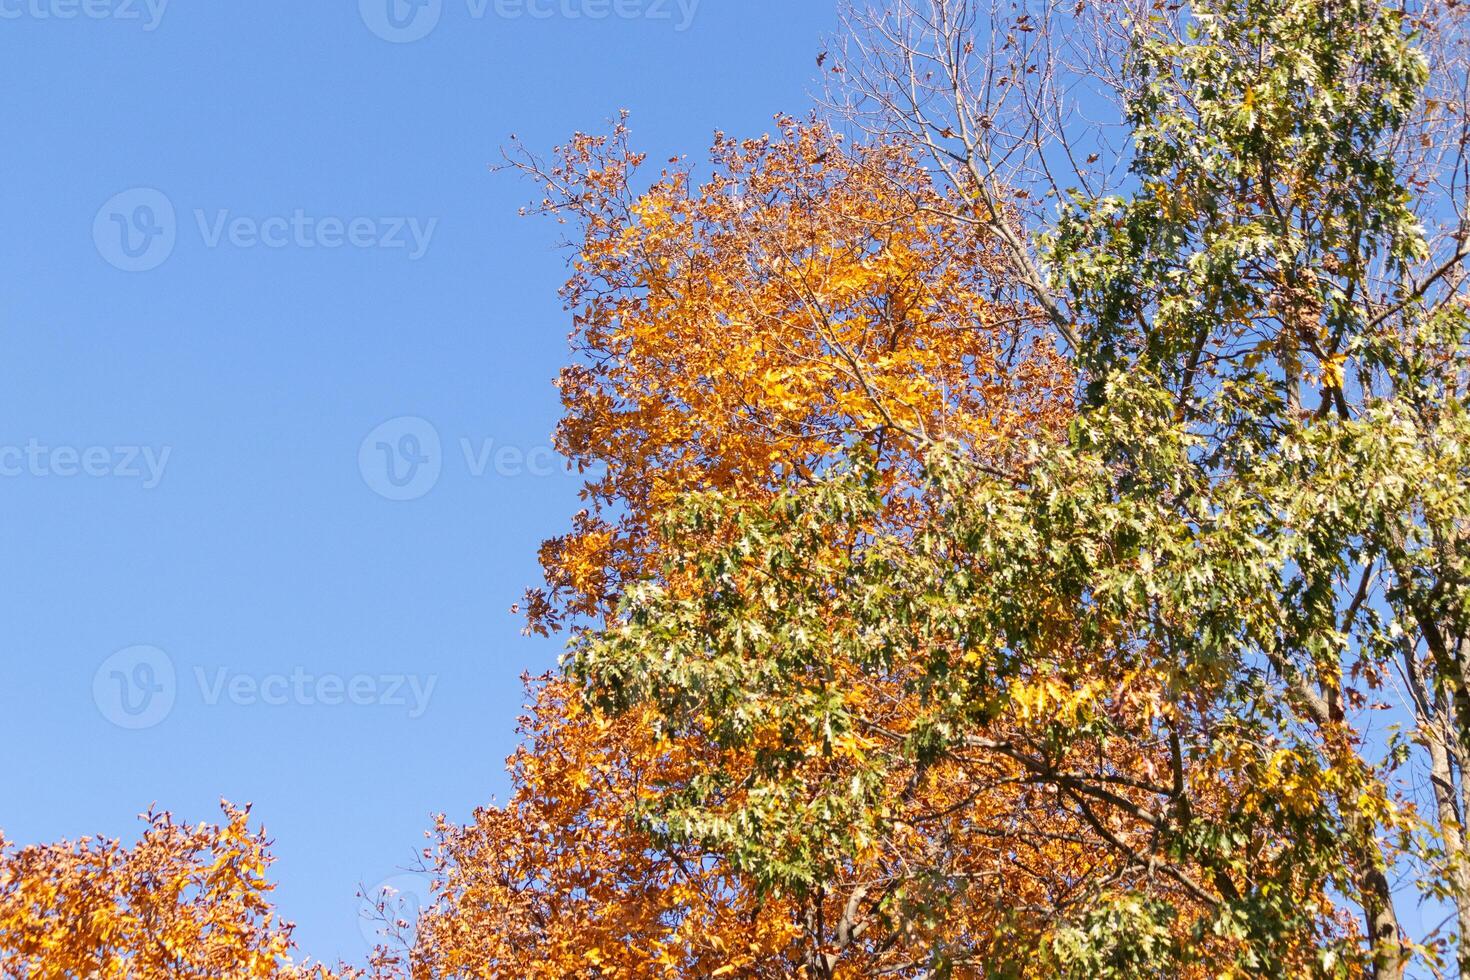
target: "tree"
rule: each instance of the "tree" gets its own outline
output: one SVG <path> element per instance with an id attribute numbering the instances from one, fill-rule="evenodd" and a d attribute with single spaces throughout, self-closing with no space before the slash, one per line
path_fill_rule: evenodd
<path id="1" fill-rule="evenodd" d="M 883 475 L 858 453 L 849 477 L 827 467 L 772 501 L 724 487 L 697 496 L 658 540 L 678 558 L 625 593 L 621 614 L 576 639 L 569 667 L 604 711 L 652 719 L 662 738 L 710 743 L 722 765 L 656 792 L 645 822 L 670 840 L 716 852 L 772 894 L 809 899 L 901 820 L 885 792 L 904 767 L 973 766 L 977 749 L 1006 757 L 1140 876 L 1069 910 L 1061 929 L 989 943 L 970 929 L 954 947 L 926 936 L 932 961 L 908 969 L 1004 971 L 1006 945 L 1127 971 L 1402 976 L 1412 965 L 1470 967 L 1459 935 L 1405 929 L 1393 877 L 1410 874 L 1469 925 L 1465 846 L 1467 507 L 1463 179 L 1436 140 L 1466 145 L 1457 6 L 1395 7 L 1367 0 L 1211 0 L 1193 5 L 1042 4 L 1041 13 L 938 0 L 887 8 L 866 18 L 841 67 L 854 119 L 928 157 L 937 186 L 931 208 L 988 245 L 996 301 L 1049 321 L 1082 381 L 1070 433 L 995 464 L 963 437 L 880 419 L 927 468 L 913 492 L 928 505 L 908 527 L 887 519 Z M 846 693 L 876 682 L 915 696 L 921 712 L 893 730 Z M 1080 112 L 1111 100 L 1127 145 L 1107 161 L 1108 140 L 1078 135 Z M 938 862 L 922 910 L 953 907 L 967 882 Z M 1098 945 L 1122 908 L 1134 918 L 1144 950 Z M 1410 729 L 1399 735 L 1385 692 L 1397 680 Z M 1129 768 L 1096 747 L 1159 748 Z M 1188 900 L 1143 889 L 1168 876 Z M 1079 165 L 1073 186 L 1052 176 L 1068 161 Z"/>
<path id="2" fill-rule="evenodd" d="M 1242 833 L 1281 913 L 1251 949 L 1286 970 L 1344 942 L 1318 865 L 1288 860 L 1280 834 L 1209 826 L 1238 778 L 1230 769 L 1172 751 L 1167 724 L 1198 725 L 1169 706 L 1191 679 L 1081 647 L 1079 622 L 1024 607 L 1029 571 L 1006 568 L 1004 581 L 954 528 L 953 488 L 934 481 L 927 448 L 943 443 L 976 472 L 1014 484 L 1064 438 L 1073 378 L 1035 326 L 1044 314 L 1027 306 L 995 307 L 995 244 L 974 233 L 903 152 L 884 145 L 847 150 L 823 128 L 784 121 L 782 139 L 715 145 L 716 175 L 704 186 L 667 172 L 643 195 L 629 189 L 636 157 L 621 126 L 610 141 L 579 137 L 554 167 L 525 163 L 550 189 L 543 208 L 577 218 L 585 235 L 567 297 L 578 316 L 575 343 L 591 363 L 562 376 L 569 414 L 560 436 L 570 457 L 609 469 L 588 487 L 595 506 L 622 514 L 616 529 L 593 513 L 546 551 L 552 593 L 532 596 L 532 626 L 556 625 L 564 611 L 590 619 L 568 664 L 584 689 L 557 681 L 537 697 L 509 806 L 480 813 L 469 828 L 441 827 L 442 900 L 427 919 L 414 960 L 420 975 L 503 974 L 849 976 L 1061 970 L 1179 968 L 1167 950 L 1221 951 L 1242 944 L 1201 875 L 1233 884 L 1235 868 L 1162 853 L 1160 821 L 1139 801 L 1186 781 L 1197 832 Z M 1010 658 L 1008 636 L 1048 645 L 1045 659 Z M 1141 930 L 1137 944 L 1117 943 L 1107 924 L 1128 920 Z"/>
<path id="3" fill-rule="evenodd" d="M 711 177 L 698 184 L 680 159 L 644 188 L 624 124 L 608 138 L 580 136 L 551 164 L 515 159 L 548 187 L 542 209 L 579 226 L 568 290 L 578 362 L 563 373 L 562 451 L 593 474 L 571 532 L 542 549 L 548 586 L 528 597 L 529 628 L 571 633 L 563 673 L 534 684 L 510 801 L 461 827 L 441 818 L 433 860 L 440 892 L 404 962 L 415 977 L 1342 977 L 1470 974 L 1470 769 L 1470 330 L 1465 302 L 1470 125 L 1461 3 L 1369 0 L 1048 0 L 1028 6 L 960 0 L 900 0 L 852 15 L 831 101 L 860 139 L 783 118 L 776 138 L 716 141 Z M 149 930 L 59 933 L 97 891 L 172 912 L 179 961 L 284 969 L 285 940 L 259 899 L 259 869 L 227 888 L 218 912 L 178 900 L 214 882 L 204 851 L 239 845 L 241 831 L 176 834 L 166 826 L 144 839 L 175 874 L 133 883 L 114 846 L 8 851 L 0 866 L 0 956 L 69 957 L 84 971 L 162 954 Z M 1448 914 L 1446 927 L 1407 927 L 1405 880 Z"/>
<path id="4" fill-rule="evenodd" d="M 76 842 L 17 848 L 0 841 L 0 976 L 23 978 L 190 978 L 247 977 L 319 980 L 356 976 L 356 972 L 332 973 L 318 967 L 292 966 L 292 924 L 280 920 L 267 899 L 272 886 L 265 877 L 271 858 L 264 833 L 249 830 L 248 809 L 224 805 L 224 823 L 191 827 L 175 823 L 168 813 L 148 813 L 142 837 L 131 849 L 114 840 L 86 838 Z"/>
<path id="5" fill-rule="evenodd" d="M 504 808 L 484 808 L 463 828 L 441 818 L 435 868 L 443 889 L 438 904 L 421 920 L 410 960 L 414 977 L 506 976 L 554 979 L 605 976 L 788 976 L 796 969 L 789 956 L 799 939 L 797 922 L 784 902 L 765 903 L 739 878 L 695 848 L 659 844 L 636 817 L 647 787 L 685 778 L 706 763 L 699 755 L 660 744 L 638 717 L 615 719 L 586 705 L 579 690 L 563 681 L 542 679 L 534 686 L 535 708 L 523 721 L 526 743 L 512 759 L 515 794 Z"/>
<path id="6" fill-rule="evenodd" d="M 678 160 L 642 191 L 633 189 L 643 157 L 631 148 L 625 122 L 608 137 L 578 136 L 550 166 L 522 153 L 514 162 L 547 187 L 541 209 L 578 225 L 577 256 L 563 296 L 574 320 L 572 347 L 578 358 L 559 378 L 566 411 L 556 445 L 578 468 L 602 471 L 586 484 L 587 511 L 578 515 L 571 534 L 548 542 L 542 553 L 549 588 L 528 596 L 529 625 L 539 630 L 601 619 L 615 607 L 621 587 L 657 570 L 655 524 L 688 491 L 718 487 L 755 500 L 793 481 L 811 481 L 858 440 L 873 446 L 889 489 L 917 485 L 916 443 L 935 436 L 962 438 L 1001 467 L 1023 439 L 1056 437 L 1070 412 L 1072 376 L 1052 344 L 1038 332 L 1036 310 L 995 301 L 999 260 L 994 242 L 943 216 L 953 209 L 907 152 L 884 142 L 851 149 L 827 126 L 780 117 L 778 137 L 738 141 L 719 134 L 711 152 L 713 174 L 700 186 Z M 914 505 L 895 492 L 890 501 L 896 521 Z"/>
<path id="7" fill-rule="evenodd" d="M 972 205 L 961 214 L 1005 241 L 1018 295 L 1046 310 L 1078 360 L 1095 407 L 1147 379 L 1174 407 L 1190 457 L 1168 486 L 1208 485 L 1209 504 L 1248 524 L 1274 590 L 1257 598 L 1271 613 L 1275 635 L 1250 636 L 1241 653 L 1260 658 L 1276 690 L 1266 704 L 1314 732 L 1312 753 L 1338 777 L 1344 853 L 1380 977 L 1401 974 L 1417 938 L 1430 958 L 1457 941 L 1459 972 L 1469 970 L 1470 897 L 1463 829 L 1470 715 L 1466 715 L 1463 419 L 1466 395 L 1464 318 L 1466 90 L 1464 16 L 1457 3 L 1255 2 L 1045 4 L 1008 12 L 964 0 L 938 0 L 856 15 L 850 70 L 874 124 L 902 133 Z M 1460 935 L 1405 933 L 1390 876 L 1406 873 L 1456 909 Z M 1390 683 L 1410 724 L 1402 734 L 1376 735 Z M 1362 811 L 1359 784 L 1401 799 L 1394 815 Z M 1174 492 L 1181 528 L 1221 516 Z M 1424 823 L 1406 842 L 1403 821 Z M 1000 206 L 1021 199 L 1025 215 Z"/>

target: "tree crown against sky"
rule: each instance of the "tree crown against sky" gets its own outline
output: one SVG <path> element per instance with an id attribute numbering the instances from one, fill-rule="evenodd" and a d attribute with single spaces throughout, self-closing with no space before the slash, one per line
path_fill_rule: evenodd
<path id="1" fill-rule="evenodd" d="M 854 12 L 835 52 L 826 113 L 754 141 L 717 136 L 708 177 L 675 159 L 649 182 L 623 122 L 607 137 L 579 136 L 550 162 L 513 158 L 547 188 L 542 208 L 576 227 L 568 301 L 576 361 L 563 372 L 560 447 L 575 464 L 602 467 L 570 532 L 542 548 L 547 585 L 527 598 L 530 628 L 569 634 L 563 672 L 534 683 L 510 800 L 461 826 L 443 819 L 427 857 L 440 885 L 408 948 L 375 968 L 423 977 L 1449 977 L 1470 971 L 1470 863 L 1462 824 L 1470 795 L 1470 426 L 1465 298 L 1466 82 L 1460 4 L 1354 0 L 1224 0 L 983 5 L 973 0 L 900 0 Z M 127 867 L 79 862 L 83 849 L 8 850 L 0 877 L 0 958 L 10 967 L 85 889 L 129 887 Z M 107 942 L 143 958 L 142 933 L 107 929 L 60 945 L 80 964 Z M 239 955 L 283 962 L 282 940 L 250 917 Z M 179 873 L 187 878 L 210 845 L 179 841 Z"/>

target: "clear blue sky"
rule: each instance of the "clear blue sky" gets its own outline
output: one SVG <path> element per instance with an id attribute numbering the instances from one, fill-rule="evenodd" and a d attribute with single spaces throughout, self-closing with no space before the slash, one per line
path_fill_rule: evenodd
<path id="1" fill-rule="evenodd" d="M 626 108 L 651 159 L 704 150 L 714 129 L 756 136 L 778 111 L 804 112 L 834 13 L 831 0 L 700 0 L 687 24 L 688 0 L 410 0 L 318 3 L 115 0 L 0 0 L 0 190 L 4 273 L 0 294 L 0 612 L 4 641 L 0 692 L 0 826 L 17 842 L 136 833 L 135 815 L 154 802 L 191 821 L 214 817 L 219 797 L 251 802 L 277 841 L 278 901 L 313 957 L 362 957 L 356 885 L 386 880 L 411 859 L 435 811 L 462 818 L 507 788 L 502 759 L 513 748 L 523 672 L 548 669 L 560 644 L 524 639 L 508 608 L 536 578 L 535 548 L 577 509 L 574 480 L 547 472 L 544 451 L 559 410 L 551 379 L 565 359 L 568 322 L 555 292 L 565 272 L 553 224 L 515 216 L 537 189 L 489 167 L 512 132 L 543 149 Z"/>

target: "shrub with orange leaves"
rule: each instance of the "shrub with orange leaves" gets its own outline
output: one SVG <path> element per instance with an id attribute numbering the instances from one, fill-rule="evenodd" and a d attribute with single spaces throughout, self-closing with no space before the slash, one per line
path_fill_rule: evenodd
<path id="1" fill-rule="evenodd" d="M 280 919 L 268 900 L 269 843 L 262 832 L 248 828 L 249 809 L 223 804 L 224 823 L 187 826 L 176 823 L 168 813 L 149 812 L 141 839 L 130 848 L 115 840 L 97 838 L 18 848 L 0 841 L 0 975 L 33 980 L 80 978 L 111 980 L 266 978 L 330 980 L 351 975 L 291 964 L 293 925 Z"/>

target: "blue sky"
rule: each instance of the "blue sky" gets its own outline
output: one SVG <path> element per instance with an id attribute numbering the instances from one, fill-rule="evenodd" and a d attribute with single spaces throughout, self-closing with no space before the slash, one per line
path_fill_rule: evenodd
<path id="1" fill-rule="evenodd" d="M 190 821 L 214 817 L 219 797 L 250 803 L 276 839 L 278 900 L 308 954 L 328 960 L 365 953 L 355 889 L 394 877 L 412 858 L 435 811 L 461 818 L 507 789 L 502 760 L 514 745 L 522 672 L 548 669 L 560 644 L 523 638 L 508 608 L 536 578 L 535 548 L 577 509 L 575 488 L 546 451 L 559 409 L 551 379 L 565 359 L 568 322 L 555 291 L 565 273 L 555 225 L 515 216 L 537 188 L 489 169 L 512 132 L 541 149 L 629 107 L 638 142 L 655 159 L 706 148 L 713 129 L 757 136 L 778 111 L 804 112 L 834 5 L 822 0 L 418 0 L 334 1 L 0 0 L 0 198 L 4 205 L 0 315 L 0 612 L 5 642 L 0 700 L 0 827 L 17 842 L 136 833 L 136 815 L 154 802 Z"/>

